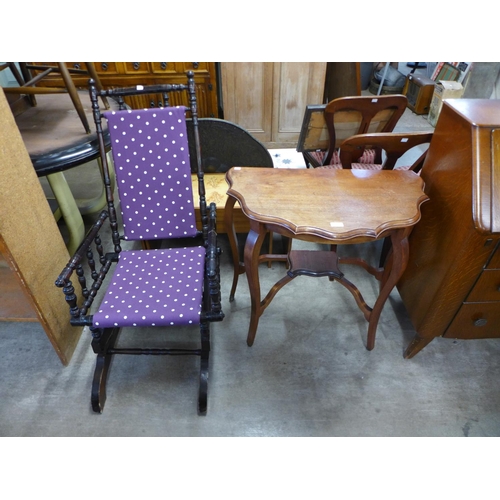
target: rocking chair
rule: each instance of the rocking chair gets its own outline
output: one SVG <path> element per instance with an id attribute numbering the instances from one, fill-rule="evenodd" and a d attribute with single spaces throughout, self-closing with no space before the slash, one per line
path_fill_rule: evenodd
<path id="1" fill-rule="evenodd" d="M 214 203 L 207 207 L 205 196 L 204 175 L 201 164 L 196 95 L 193 72 L 187 72 L 187 84 L 168 84 L 99 91 L 92 79 L 89 83 L 94 117 L 100 148 L 108 208 L 102 212 L 69 262 L 57 279 L 56 286 L 62 288 L 70 309 L 70 323 L 75 326 L 88 326 L 92 334 L 92 347 L 97 356 L 90 401 L 94 411 L 102 413 L 106 398 L 106 381 L 111 359 L 115 354 L 194 355 L 201 358 L 198 400 L 198 415 L 205 415 L 207 411 L 208 368 L 210 347 L 210 323 L 224 319 L 220 301 L 219 250 L 216 231 L 216 207 Z M 122 328 L 142 329 L 149 327 L 180 328 L 197 324 L 201 329 L 201 346 L 197 349 L 117 347 L 116 342 Z M 186 120 L 186 112 L 191 113 L 197 170 L 199 204 L 201 216 L 201 232 L 196 226 Z M 101 119 L 107 120 L 113 156 L 123 227 L 123 237 L 119 233 L 119 222 L 114 203 Z M 165 107 L 140 110 L 124 109 L 123 96 L 153 94 L 163 94 Z M 188 93 L 190 107 L 168 107 L 168 96 L 170 92 Z M 98 97 L 118 98 L 120 110 L 100 113 Z M 107 233 L 102 234 L 106 219 L 110 222 L 112 249 L 106 252 L 104 248 Z M 107 287 L 99 306 L 91 308 L 104 281 Z M 81 295 L 76 292 L 71 280 L 74 272 L 81 287 Z M 123 241 L 130 242 L 130 249 L 122 249 Z M 114 265 L 112 277 L 105 277 Z M 155 239 L 154 249 L 148 243 Z"/>

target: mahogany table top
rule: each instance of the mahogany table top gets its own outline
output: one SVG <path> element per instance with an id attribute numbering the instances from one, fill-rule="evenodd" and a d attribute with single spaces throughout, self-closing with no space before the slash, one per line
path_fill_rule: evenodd
<path id="1" fill-rule="evenodd" d="M 313 241 L 320 239 L 332 240 L 339 244 L 365 241 L 380 238 L 388 231 L 412 226 L 420 220 L 420 205 L 429 199 L 423 190 L 424 184 L 421 178 L 413 172 L 402 170 L 381 171 L 336 169 L 275 169 L 252 167 L 234 167 L 225 174 L 229 187 L 227 194 L 238 201 L 244 214 L 251 220 L 276 228 L 281 228 L 281 233 L 288 233 L 295 238 Z"/>

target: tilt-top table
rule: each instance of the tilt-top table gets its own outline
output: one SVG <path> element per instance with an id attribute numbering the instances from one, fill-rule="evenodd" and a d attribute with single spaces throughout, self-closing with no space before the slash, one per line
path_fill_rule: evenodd
<path id="1" fill-rule="evenodd" d="M 247 339 L 249 347 L 254 341 L 260 317 L 280 289 L 297 276 L 327 277 L 340 283 L 350 291 L 368 323 L 367 349 L 373 349 L 378 321 L 383 307 L 390 293 L 405 270 L 409 258 L 408 237 L 413 227 L 420 219 L 420 205 L 429 199 L 423 190 L 424 182 L 415 172 L 400 170 L 289 169 L 276 169 L 249 167 L 234 167 L 226 173 L 226 180 L 229 185 L 224 221 L 233 254 L 234 274 L 230 300 L 234 299 L 239 274 L 246 273 L 251 297 L 251 316 Z M 339 258 L 335 251 L 337 245 L 362 243 L 390 237 L 391 247 L 384 266 L 375 268 L 360 258 Z M 268 230 L 290 238 L 331 245 L 331 250 L 291 250 L 288 255 L 260 255 L 261 246 Z M 380 292 L 372 309 L 367 305 L 358 289 L 343 276 L 338 264 L 357 264 L 380 281 Z M 285 260 L 289 262 L 288 274 L 274 285 L 262 301 L 258 265 L 262 260 Z M 233 207 L 237 201 L 250 222 L 250 230 L 244 247 L 244 263 L 240 263 L 233 221 Z"/>

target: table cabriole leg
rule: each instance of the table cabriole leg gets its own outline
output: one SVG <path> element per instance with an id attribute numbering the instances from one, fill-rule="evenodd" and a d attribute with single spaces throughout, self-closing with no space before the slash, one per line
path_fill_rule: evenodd
<path id="1" fill-rule="evenodd" d="M 261 248 L 267 232 L 263 226 L 255 225 L 251 221 L 251 227 L 245 244 L 244 255 L 244 261 L 251 299 L 251 318 L 247 338 L 247 345 L 252 346 L 254 341 L 258 325 L 259 319 L 264 309 L 261 304 L 261 300 L 259 276 L 259 257 Z"/>
<path id="2" fill-rule="evenodd" d="M 370 315 L 367 339 L 367 349 L 371 351 L 374 347 L 376 331 L 381 312 L 386 301 L 395 286 L 404 272 L 408 263 L 409 253 L 408 235 L 410 231 L 407 229 L 400 229 L 391 233 L 391 239 L 392 247 L 386 262 L 387 266 L 382 277 L 379 295 L 374 305 Z"/>

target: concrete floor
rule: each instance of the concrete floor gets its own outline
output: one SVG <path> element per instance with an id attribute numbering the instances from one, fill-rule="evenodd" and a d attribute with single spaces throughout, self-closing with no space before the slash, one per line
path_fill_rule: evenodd
<path id="1" fill-rule="evenodd" d="M 397 291 L 393 292 L 381 316 L 375 349 L 369 353 L 365 348 L 367 324 L 351 296 L 345 289 L 324 279 L 298 278 L 282 289 L 262 316 L 254 346 L 248 348 L 245 341 L 249 319 L 249 296 L 246 281 L 242 276 L 234 303 L 227 302 L 232 275 L 227 238 L 220 236 L 224 252 L 222 263 L 222 288 L 225 320 L 213 325 L 208 416 L 198 418 L 196 411 L 198 358 L 120 356 L 115 359 L 110 373 L 106 406 L 102 415 L 92 413 L 89 401 L 94 357 L 85 331 L 69 366 L 62 366 L 38 323 L 0 323 L 1 360 L 0 367 L 0 435 L 7 436 L 432 436 L 500 436 L 500 393 L 498 389 L 500 340 L 460 341 L 436 339 L 411 360 L 403 360 L 403 351 L 413 336 L 414 331 Z M 354 267 L 345 271 L 352 281 L 359 285 L 368 303 L 374 303 L 377 282 Z M 274 263 L 272 269 L 261 266 L 262 290 L 268 289 L 284 272 L 284 266 Z M 351 252 L 367 257 L 376 256 L 380 245 L 370 244 L 351 248 Z M 162 340 L 161 331 L 141 331 L 141 338 Z M 199 333 L 194 328 L 181 333 L 196 343 Z M 124 340 L 131 334 L 126 330 L 122 336 Z"/>
<path id="2" fill-rule="evenodd" d="M 41 436 L 236 437 L 273 436 L 293 437 L 445 437 L 500 436 L 500 392 L 498 385 L 500 374 L 500 340 L 457 341 L 437 338 L 411 360 L 403 360 L 403 352 L 415 333 L 398 293 L 393 292 L 383 311 L 378 329 L 375 349 L 369 353 L 365 347 L 367 324 L 351 296 L 345 289 L 324 279 L 298 278 L 282 289 L 262 316 L 253 348 L 246 345 L 250 306 L 246 278 L 241 276 L 235 302 L 227 302 L 233 270 L 226 235 L 220 235 L 219 240 L 224 252 L 222 258 L 222 291 L 226 320 L 212 325 L 212 343 L 208 415 L 200 418 L 196 413 L 198 358 L 121 356 L 115 359 L 109 377 L 107 403 L 102 415 L 92 413 L 90 406 L 90 389 L 94 363 L 88 331 L 84 333 L 69 366 L 63 368 L 39 323 L 0 323 L 0 436 Z M 345 270 L 347 277 L 359 285 L 368 303 L 373 303 L 376 291 L 376 281 L 355 267 Z M 399 126 L 399 130 L 421 130 L 431 128 L 424 117 L 419 117 L 407 110 Z M 263 264 L 260 273 L 264 291 L 285 273 L 283 265 L 276 262 L 270 270 Z M 380 244 L 352 246 L 349 251 L 376 260 Z M 87 171 L 91 185 L 98 170 L 78 167 L 78 186 L 85 187 L 84 176 Z M 162 333 L 155 330 L 140 332 L 141 337 L 162 339 Z M 198 330 L 186 330 L 179 334 L 197 342 Z M 123 339 L 131 334 L 124 330 Z"/>

